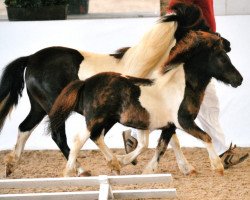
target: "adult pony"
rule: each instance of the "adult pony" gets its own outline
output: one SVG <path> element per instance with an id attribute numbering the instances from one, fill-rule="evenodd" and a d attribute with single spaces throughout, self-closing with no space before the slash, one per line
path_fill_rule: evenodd
<path id="1" fill-rule="evenodd" d="M 62 47 L 52 47 L 41 50 L 32 55 L 19 58 L 9 64 L 5 69 L 2 75 L 0 86 L 0 129 L 4 124 L 5 119 L 13 106 L 17 105 L 19 97 L 21 96 L 24 85 L 24 71 L 26 68 L 25 80 L 27 91 L 30 101 L 31 109 L 28 115 L 25 119 L 19 126 L 19 132 L 17 142 L 12 153 L 6 156 L 6 175 L 12 173 L 15 163 L 19 160 L 25 144 L 33 130 L 49 112 L 53 103 L 61 91 L 70 81 L 78 79 L 83 80 L 99 72 L 108 71 L 113 71 L 128 75 L 140 77 L 152 77 L 154 71 L 163 65 L 169 54 L 170 49 L 175 44 L 175 39 L 179 40 L 191 30 L 209 30 L 204 21 L 201 12 L 199 8 L 193 5 L 179 3 L 172 7 L 175 14 L 168 15 L 164 17 L 157 23 L 153 27 L 149 32 L 147 32 L 139 43 L 133 47 L 119 50 L 117 53 L 109 55 L 96 54 Z M 69 150 L 67 143 L 65 131 L 65 125 L 56 133 L 52 133 L 52 138 L 68 160 Z M 188 163 L 177 145 L 175 145 L 177 138 L 171 141 L 171 145 L 178 148 L 176 152 L 181 159 L 178 164 L 182 172 L 186 174 L 193 170 L 193 167 Z M 83 170 L 80 166 L 79 170 L 80 174 Z"/>
<path id="2" fill-rule="evenodd" d="M 53 106 L 49 115 L 50 119 L 50 127 L 53 132 L 57 132 L 67 119 L 71 112 L 75 111 L 84 115 L 86 120 L 86 126 L 83 133 L 76 135 L 74 145 L 71 149 L 68 162 L 66 166 L 66 176 L 70 176 L 75 169 L 75 163 L 78 153 L 88 138 L 93 140 L 103 153 L 108 162 L 109 167 L 113 170 L 120 172 L 120 162 L 116 158 L 104 143 L 104 134 L 117 122 L 127 126 L 142 130 L 152 130 L 161 129 L 162 132 L 158 147 L 162 148 L 160 155 L 166 148 L 176 128 L 183 130 L 193 136 L 203 141 L 208 151 L 212 169 L 216 170 L 223 174 L 223 166 L 220 159 L 214 150 L 210 136 L 196 125 L 194 121 L 199 111 L 200 106 L 202 102 L 206 87 L 209 83 L 212 77 L 234 87 L 241 85 L 243 78 L 237 70 L 232 64 L 223 47 L 221 39 L 217 36 L 204 32 L 199 31 L 195 32 L 190 32 L 185 38 L 178 42 L 171 52 L 168 61 L 162 70 L 156 75 L 155 80 L 138 78 L 126 76 L 112 72 L 101 73 L 91 77 L 83 81 L 78 80 L 74 81 L 67 86 L 58 97 Z M 139 137 L 137 148 L 147 147 L 148 139 L 148 135 Z M 122 157 L 128 157 L 128 154 Z"/>

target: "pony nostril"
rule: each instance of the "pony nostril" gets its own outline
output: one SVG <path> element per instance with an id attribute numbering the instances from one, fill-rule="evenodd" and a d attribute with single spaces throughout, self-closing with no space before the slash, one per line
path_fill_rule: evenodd
<path id="1" fill-rule="evenodd" d="M 241 75 L 239 78 L 235 79 L 234 83 L 232 83 L 233 88 L 234 87 L 237 87 L 241 85 L 243 81 L 243 77 Z"/>
<path id="2" fill-rule="evenodd" d="M 241 77 L 241 82 L 240 80 L 241 84 L 243 81 L 243 77 Z"/>
<path id="3" fill-rule="evenodd" d="M 239 85 L 241 85 L 243 81 L 243 77 L 241 76 L 238 80 Z"/>

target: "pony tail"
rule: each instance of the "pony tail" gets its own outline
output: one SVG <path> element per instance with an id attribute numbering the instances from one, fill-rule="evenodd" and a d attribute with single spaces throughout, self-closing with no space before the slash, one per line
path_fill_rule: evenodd
<path id="1" fill-rule="evenodd" d="M 6 66 L 2 74 L 1 80 L 0 83 L 0 132 L 4 124 L 5 120 L 7 116 L 11 111 L 13 107 L 17 105 L 18 103 L 19 98 L 22 96 L 22 92 L 24 87 L 24 71 L 27 65 L 29 57 L 20 57 L 12 62 Z"/>
<path id="2" fill-rule="evenodd" d="M 72 112 L 76 107 L 79 98 L 82 94 L 84 88 L 85 82 L 79 80 L 75 80 L 70 83 L 62 90 L 60 94 L 55 101 L 50 111 L 49 116 L 49 132 L 57 132 L 60 128 L 65 122 Z"/>

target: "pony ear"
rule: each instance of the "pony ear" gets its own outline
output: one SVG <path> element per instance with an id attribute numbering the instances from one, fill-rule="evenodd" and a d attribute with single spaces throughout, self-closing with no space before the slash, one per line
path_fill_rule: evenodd
<path id="1" fill-rule="evenodd" d="M 220 33 L 216 32 L 215 31 L 215 35 L 216 35 L 220 38 L 222 42 L 223 48 L 226 52 L 227 53 L 231 51 L 231 45 L 229 41 L 225 38 L 220 35 Z"/>
<path id="2" fill-rule="evenodd" d="M 231 51 L 231 49 L 230 42 L 226 39 L 223 37 L 221 37 L 223 46 L 224 49 L 227 53 Z"/>

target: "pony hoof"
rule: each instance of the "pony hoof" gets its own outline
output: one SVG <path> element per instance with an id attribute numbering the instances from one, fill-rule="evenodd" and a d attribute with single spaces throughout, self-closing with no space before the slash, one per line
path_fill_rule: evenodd
<path id="1" fill-rule="evenodd" d="M 197 175 L 197 171 L 194 169 L 192 170 L 186 174 L 184 175 L 192 176 Z"/>
<path id="2" fill-rule="evenodd" d="M 76 171 L 74 170 L 66 170 L 68 169 L 64 170 L 63 176 L 66 177 L 77 177 Z"/>
<path id="3" fill-rule="evenodd" d="M 108 165 L 108 166 L 111 170 L 112 171 L 113 171 L 119 175 L 120 174 L 121 166 L 120 162 L 116 159 L 112 159 L 114 160 L 110 160 L 107 165 Z"/>
<path id="4" fill-rule="evenodd" d="M 13 172 L 13 169 L 15 167 L 11 164 L 6 164 L 5 167 L 5 175 L 6 177 L 10 176 Z"/>
<path id="5" fill-rule="evenodd" d="M 115 170 L 111 170 L 112 173 L 114 173 L 114 175 L 120 175 L 120 171 L 118 170 L 119 171 Z"/>
<path id="6" fill-rule="evenodd" d="M 179 168 L 181 172 L 185 175 L 188 175 L 196 173 L 196 172 L 195 168 L 191 165 L 179 165 Z"/>
<path id="7" fill-rule="evenodd" d="M 5 176 L 7 177 L 11 174 L 12 174 L 14 170 L 14 165 L 16 164 L 15 155 L 14 157 L 13 153 L 10 153 L 6 155 L 4 159 L 5 165 Z"/>
<path id="8" fill-rule="evenodd" d="M 216 169 L 218 170 L 214 170 L 220 175 L 223 176 L 224 174 L 224 170 L 222 169 Z"/>
<path id="9" fill-rule="evenodd" d="M 149 169 L 147 168 L 143 170 L 142 174 L 154 174 L 156 170 L 154 169 Z"/>
<path id="10" fill-rule="evenodd" d="M 91 173 L 91 171 L 87 171 L 89 170 L 83 172 L 79 174 L 78 173 L 78 177 L 87 177 L 92 176 Z"/>
<path id="11" fill-rule="evenodd" d="M 142 174 L 154 174 L 154 172 L 152 171 L 143 171 Z"/>
<path id="12" fill-rule="evenodd" d="M 216 160 L 211 160 L 213 161 L 212 164 L 212 170 L 213 170 L 221 175 L 221 176 L 224 175 L 224 168 L 223 164 L 222 164 L 220 159 L 214 159 Z"/>

